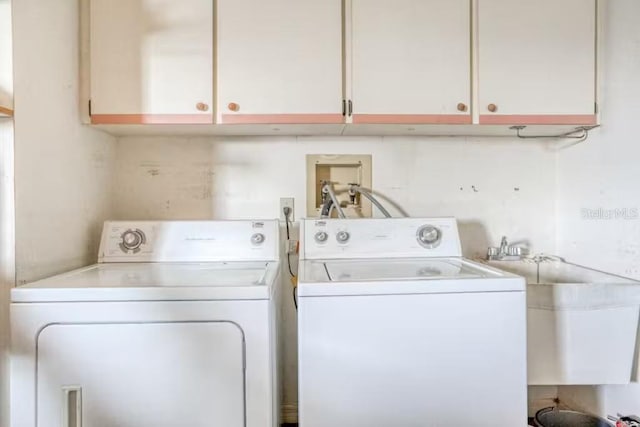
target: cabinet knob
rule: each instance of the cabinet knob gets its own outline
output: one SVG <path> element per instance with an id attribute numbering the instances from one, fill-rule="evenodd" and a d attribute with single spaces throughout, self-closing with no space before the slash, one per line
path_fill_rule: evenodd
<path id="1" fill-rule="evenodd" d="M 240 107 L 239 104 L 233 102 L 228 104 L 228 109 L 235 112 L 239 111 Z"/>
<path id="2" fill-rule="evenodd" d="M 466 112 L 467 110 L 467 105 L 463 103 L 458 103 L 457 106 L 457 110 L 461 112 Z"/>
<path id="3" fill-rule="evenodd" d="M 196 106 L 197 110 L 205 112 L 209 110 L 209 105 L 205 103 L 199 102 L 201 103 L 197 103 Z"/>
<path id="4" fill-rule="evenodd" d="M 497 105 L 495 104 L 489 104 L 487 108 L 489 112 L 495 113 L 498 109 Z"/>

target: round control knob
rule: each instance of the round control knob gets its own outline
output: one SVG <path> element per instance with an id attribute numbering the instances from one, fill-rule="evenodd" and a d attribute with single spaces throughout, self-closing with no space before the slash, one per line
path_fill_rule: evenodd
<path id="1" fill-rule="evenodd" d="M 341 231 L 336 234 L 336 240 L 340 243 L 347 243 L 350 238 L 350 234 L 346 231 Z"/>
<path id="2" fill-rule="evenodd" d="M 265 235 L 261 233 L 256 233 L 251 236 L 251 240 L 252 244 L 257 245 L 258 245 L 262 244 L 265 240 Z"/>
<path id="3" fill-rule="evenodd" d="M 137 230 L 128 230 L 122 234 L 121 239 L 121 248 L 125 251 L 129 251 L 138 249 L 146 241 L 144 234 L 141 230 L 135 229 Z"/>
<path id="4" fill-rule="evenodd" d="M 440 243 L 442 235 L 439 229 L 431 225 L 426 225 L 417 230 L 417 240 L 420 245 L 424 247 L 429 249 L 437 247 Z"/>
<path id="5" fill-rule="evenodd" d="M 327 233 L 323 231 L 320 231 L 315 234 L 314 238 L 317 243 L 325 243 L 328 239 L 328 235 Z"/>

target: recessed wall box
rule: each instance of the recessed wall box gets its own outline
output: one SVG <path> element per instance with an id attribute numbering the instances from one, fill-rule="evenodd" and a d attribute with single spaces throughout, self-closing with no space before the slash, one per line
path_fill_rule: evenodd
<path id="1" fill-rule="evenodd" d="M 307 155 L 307 217 L 319 217 L 323 201 L 322 190 L 323 182 L 330 182 L 345 213 L 348 217 L 372 217 L 372 204 L 365 198 L 361 198 L 359 193 L 354 197 L 349 195 L 349 189 L 352 184 L 357 184 L 365 189 L 372 190 L 372 155 L 328 155 Z M 335 209 L 332 216 L 336 216 Z"/>

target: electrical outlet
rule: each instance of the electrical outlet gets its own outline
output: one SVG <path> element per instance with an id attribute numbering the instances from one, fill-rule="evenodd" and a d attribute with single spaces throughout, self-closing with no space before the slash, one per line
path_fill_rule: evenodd
<path id="1" fill-rule="evenodd" d="M 290 212 L 289 218 L 290 222 L 293 222 L 295 217 L 294 202 L 295 198 L 280 198 L 280 218 L 281 222 L 286 220 L 284 213 L 284 208 L 286 207 L 290 208 L 291 214 Z"/>

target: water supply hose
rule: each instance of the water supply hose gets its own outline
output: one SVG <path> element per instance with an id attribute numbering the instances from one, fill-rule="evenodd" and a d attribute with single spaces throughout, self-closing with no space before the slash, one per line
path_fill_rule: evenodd
<path id="1" fill-rule="evenodd" d="M 369 192 L 363 189 L 359 186 L 354 184 L 351 188 L 355 191 L 359 193 L 366 198 L 379 209 L 382 214 L 387 218 L 391 218 L 391 215 L 373 195 Z"/>
<path id="2" fill-rule="evenodd" d="M 343 219 L 347 218 L 338 201 L 335 193 L 330 183 L 325 183 L 323 189 L 327 189 L 326 190 L 330 197 L 331 201 L 335 207 L 338 213 L 338 217 L 342 219 Z M 328 213 L 330 214 L 330 209 Z M 323 207 L 323 211 L 325 210 Z"/>

